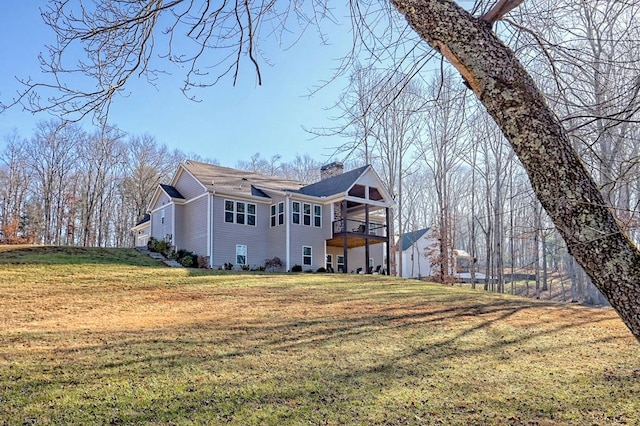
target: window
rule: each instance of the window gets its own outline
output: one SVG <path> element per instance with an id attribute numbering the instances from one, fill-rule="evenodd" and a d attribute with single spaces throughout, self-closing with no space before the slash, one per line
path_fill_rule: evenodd
<path id="1" fill-rule="evenodd" d="M 344 257 L 343 255 L 339 255 L 337 256 L 336 265 L 336 270 L 340 272 L 344 272 Z"/>
<path id="2" fill-rule="evenodd" d="M 234 208 L 235 204 L 234 202 L 229 200 L 225 200 L 225 222 L 229 223 L 233 223 L 234 221 Z"/>
<path id="3" fill-rule="evenodd" d="M 236 223 L 240 224 L 244 224 L 245 222 L 245 203 L 241 202 L 236 202 Z"/>
<path id="4" fill-rule="evenodd" d="M 254 204 L 247 204 L 247 225 L 254 226 L 256 225 L 256 205 Z"/>
<path id="5" fill-rule="evenodd" d="M 284 223 L 284 202 L 280 202 L 279 204 L 278 202 L 278 225 L 283 225 Z"/>
<path id="6" fill-rule="evenodd" d="M 164 224 L 165 222 L 165 212 L 164 208 L 161 212 L 161 224 Z"/>
<path id="7" fill-rule="evenodd" d="M 225 200 L 225 222 L 230 223 L 245 224 L 255 226 L 256 224 L 256 204 L 243 202 L 241 201 Z"/>
<path id="8" fill-rule="evenodd" d="M 303 265 L 310 266 L 312 265 L 312 247 L 308 246 L 303 246 Z"/>
<path id="9" fill-rule="evenodd" d="M 247 246 L 245 245 L 236 245 L 236 264 L 239 265 L 246 265 L 247 263 Z"/>
<path id="10" fill-rule="evenodd" d="M 296 224 L 300 224 L 300 202 L 293 201 L 292 206 L 292 223 Z"/>
<path id="11" fill-rule="evenodd" d="M 314 205 L 314 226 L 317 227 L 321 227 L 322 211 L 322 209 L 320 205 Z"/>
<path id="12" fill-rule="evenodd" d="M 276 225 L 276 205 L 271 205 L 270 208 L 271 227 L 275 227 Z"/>
<path id="13" fill-rule="evenodd" d="M 333 267 L 333 259 L 331 254 L 327 254 L 326 257 L 326 267 L 327 271 L 331 271 L 331 270 Z"/>
<path id="14" fill-rule="evenodd" d="M 311 226 L 311 205 L 304 202 L 303 207 L 303 224 L 307 226 Z"/>

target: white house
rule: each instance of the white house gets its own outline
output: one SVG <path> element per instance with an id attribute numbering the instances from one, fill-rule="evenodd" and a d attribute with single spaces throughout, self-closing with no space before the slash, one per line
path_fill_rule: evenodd
<path id="1" fill-rule="evenodd" d="M 437 255 L 439 250 L 438 241 L 430 235 L 428 228 L 418 230 L 406 233 L 401 236 L 400 242 L 402 261 L 402 277 L 413 278 L 425 278 L 433 275 L 437 272 L 432 270 L 430 255 Z M 450 274 L 459 278 L 465 279 L 470 276 L 470 269 L 473 265 L 471 257 L 466 251 L 459 249 L 454 249 L 451 256 L 453 262 L 450 266 Z"/>
<path id="2" fill-rule="evenodd" d="M 400 249 L 402 260 L 402 277 L 411 278 L 419 278 L 432 276 L 430 260 L 427 255 L 427 249 L 436 243 L 435 239 L 429 236 L 429 228 L 425 228 L 403 234 L 400 239 Z"/>

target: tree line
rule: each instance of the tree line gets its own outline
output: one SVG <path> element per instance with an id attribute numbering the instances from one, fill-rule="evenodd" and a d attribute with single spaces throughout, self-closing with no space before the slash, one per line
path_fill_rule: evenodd
<path id="1" fill-rule="evenodd" d="M 462 6 L 451 0 L 396 0 L 384 1 L 347 1 L 354 42 L 340 69 L 364 61 L 392 73 L 371 83 L 363 101 L 355 109 L 338 132 L 351 131 L 350 152 L 364 151 L 365 161 L 382 161 L 382 173 L 398 203 L 396 233 L 407 227 L 405 185 L 414 173 L 424 172 L 433 178 L 436 210 L 433 224 L 443 242 L 439 260 L 443 278 L 449 258 L 447 247 L 459 241 L 456 203 L 458 171 L 468 169 L 473 179 L 459 182 L 479 197 L 466 207 L 484 214 L 467 216 L 469 228 L 480 229 L 487 250 L 492 251 L 497 275 L 504 272 L 506 241 L 516 253 L 516 237 L 507 241 L 504 233 L 518 235 L 519 229 L 504 227 L 505 217 L 515 221 L 515 207 L 524 201 L 506 183 L 518 175 L 509 172 L 521 166 L 549 221 L 536 203 L 526 217 L 535 224 L 534 240 L 544 266 L 549 251 L 540 249 L 553 234 L 544 224 L 550 223 L 567 244 L 567 249 L 612 304 L 634 335 L 640 339 L 640 252 L 637 248 L 637 129 L 640 106 L 638 1 L 602 0 L 594 2 L 501 0 L 496 2 L 480 0 Z M 163 54 L 164 59 L 186 65 L 185 89 L 208 87 L 227 75 L 236 81 L 241 60 L 248 59 L 261 83 L 259 45 L 275 37 L 301 34 L 307 28 L 316 26 L 323 37 L 321 23 L 337 21 L 327 1 L 302 2 L 292 9 L 289 2 L 226 4 L 218 8 L 200 7 L 199 2 L 174 2 L 168 6 L 145 1 L 136 7 L 119 8 L 119 1 L 96 2 L 96 9 L 77 18 L 73 4 L 61 3 L 43 13 L 46 22 L 57 31 L 58 45 L 50 47 L 50 57 L 41 57 L 42 67 L 54 76 L 54 84 L 25 81 L 25 90 L 12 102 L 34 111 L 48 110 L 63 116 L 92 115 L 104 121 L 114 94 L 123 90 L 132 74 L 153 80 L 156 70 L 150 67 L 155 51 L 156 24 L 161 16 L 175 23 L 167 29 L 169 43 L 180 34 L 200 48 L 195 55 Z M 471 163 L 456 151 L 477 136 L 456 134 L 456 116 L 445 112 L 424 116 L 423 127 L 413 116 L 444 100 L 445 64 L 434 65 L 433 58 L 445 58 L 475 97 L 453 96 L 450 101 L 464 99 L 465 130 L 472 127 L 477 110 L 489 113 L 477 120 L 477 128 L 487 127 L 480 147 L 471 151 Z M 57 58 L 82 45 L 90 65 L 66 69 Z M 421 97 L 421 85 L 432 89 L 425 70 L 439 70 L 441 75 L 435 96 Z M 79 73 L 97 81 L 99 90 L 83 90 L 80 83 L 67 84 Z M 441 128 L 445 122 L 447 131 L 430 140 L 424 137 L 430 128 Z M 499 178 L 490 185 L 476 186 L 476 176 Z M 424 170 L 411 168 L 422 156 L 429 165 Z M 400 89 L 407 95 L 387 95 L 381 88 Z M 500 145 L 504 135 L 518 160 Z M 199 72 L 207 62 L 221 74 Z M 482 103 L 483 108 L 466 108 L 474 102 Z M 475 231 L 468 238 L 478 244 Z M 112 40 L 130 40 L 124 46 Z M 274 27 L 257 25 L 268 20 Z"/>
<path id="2" fill-rule="evenodd" d="M 4 148 L 0 153 L 0 243 L 10 244 L 27 243 L 55 245 L 73 245 L 93 247 L 130 247 L 135 243 L 131 228 L 144 217 L 152 197 L 159 183 L 169 183 L 179 163 L 188 158 L 217 164 L 217 160 L 170 149 L 150 135 L 131 136 L 114 127 L 103 127 L 88 131 L 77 124 L 54 120 L 38 122 L 31 137 L 22 137 L 17 130 L 5 136 Z M 298 155 L 290 162 L 284 162 L 279 155 L 266 160 L 255 153 L 248 161 L 238 161 L 237 167 L 265 174 L 283 176 L 309 183 L 318 179 L 320 164 L 306 155 Z"/>

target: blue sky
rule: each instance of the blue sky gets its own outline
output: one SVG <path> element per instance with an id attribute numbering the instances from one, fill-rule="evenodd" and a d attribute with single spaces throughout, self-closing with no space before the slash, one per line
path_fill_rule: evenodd
<path id="1" fill-rule="evenodd" d="M 336 124 L 329 119 L 339 113 L 326 110 L 334 105 L 345 85 L 344 79 L 335 82 L 309 98 L 309 90 L 332 77 L 339 58 L 349 50 L 351 39 L 348 29 L 348 18 L 338 15 L 344 26 L 326 26 L 330 45 L 322 45 L 314 30 L 309 31 L 301 41 L 288 50 L 270 49 L 264 52 L 270 63 L 261 63 L 263 85 L 259 86 L 247 60 L 239 83 L 234 87 L 230 79 L 224 80 L 214 87 L 197 92 L 202 101 L 197 103 L 186 99 L 180 90 L 183 74 L 177 69 L 172 76 L 163 77 L 157 89 L 143 80 L 131 82 L 129 97 L 116 99 L 111 111 L 110 123 L 131 134 L 150 134 L 169 147 L 219 160 L 222 165 L 234 166 L 238 160 L 245 160 L 258 151 L 264 159 L 280 153 L 283 161 L 290 161 L 295 155 L 308 153 L 320 161 L 328 161 L 332 148 L 348 140 L 336 136 L 315 138 L 302 128 L 332 127 Z M 19 88 L 15 76 L 28 77 L 38 80 L 39 74 L 38 54 L 43 51 L 45 44 L 53 41 L 54 34 L 42 21 L 38 8 L 46 4 L 46 0 L 3 0 L 0 4 L 0 50 L 3 58 L 0 70 L 0 100 L 7 103 Z M 51 118 L 45 114 L 33 115 L 18 108 L 0 113 L 0 149 L 4 147 L 4 137 L 15 128 L 22 137 L 30 137 L 37 122 Z"/>

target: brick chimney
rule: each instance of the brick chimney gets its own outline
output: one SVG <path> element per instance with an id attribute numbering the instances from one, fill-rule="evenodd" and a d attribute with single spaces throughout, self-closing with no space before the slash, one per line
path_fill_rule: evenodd
<path id="1" fill-rule="evenodd" d="M 328 164 L 321 167 L 320 172 L 321 180 L 324 180 L 328 178 L 342 174 L 344 171 L 344 166 L 342 162 L 334 162 L 329 164 Z"/>

